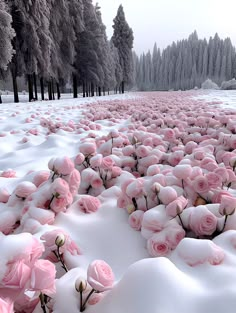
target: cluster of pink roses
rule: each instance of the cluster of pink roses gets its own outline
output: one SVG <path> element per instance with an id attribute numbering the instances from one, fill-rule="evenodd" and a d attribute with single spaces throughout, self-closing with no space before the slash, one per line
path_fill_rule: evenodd
<path id="1" fill-rule="evenodd" d="M 14 310 L 22 312 L 32 312 L 38 303 L 40 294 L 51 297 L 56 293 L 55 284 L 55 278 L 56 272 L 55 267 L 49 260 L 40 259 L 44 250 L 43 245 L 35 238 L 29 234 L 21 234 L 17 235 L 1 236 L 0 243 L 2 250 L 2 255 L 0 289 L 0 296 L 1 312 L 13 313 L 13 302 L 14 304 Z M 29 291 L 33 291 L 30 295 Z"/>
<path id="2" fill-rule="evenodd" d="M 76 291 L 80 293 L 80 312 L 84 311 L 87 303 L 93 305 L 99 302 L 104 296 L 104 292 L 109 290 L 113 288 L 114 280 L 114 276 L 113 272 L 111 268 L 105 261 L 101 260 L 94 260 L 89 266 L 87 270 L 87 280 L 82 277 L 77 277 L 75 284 Z"/>

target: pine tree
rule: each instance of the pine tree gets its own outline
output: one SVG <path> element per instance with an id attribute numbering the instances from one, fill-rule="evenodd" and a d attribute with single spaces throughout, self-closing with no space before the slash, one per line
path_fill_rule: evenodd
<path id="1" fill-rule="evenodd" d="M 132 29 L 129 26 L 125 18 L 124 10 L 122 5 L 120 5 L 118 9 L 117 14 L 114 20 L 113 30 L 114 29 L 113 35 L 111 40 L 112 40 L 114 45 L 118 50 L 123 76 L 121 87 L 122 93 L 124 93 L 124 88 L 125 84 L 129 84 L 132 80 L 133 74 L 132 76 L 133 68 L 132 56 L 133 40 L 134 40 L 133 33 Z"/>

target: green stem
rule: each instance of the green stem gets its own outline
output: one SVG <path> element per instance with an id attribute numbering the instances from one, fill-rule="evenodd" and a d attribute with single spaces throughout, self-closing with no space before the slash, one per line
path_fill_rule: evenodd
<path id="1" fill-rule="evenodd" d="M 83 308 L 82 299 L 82 293 L 84 292 L 80 291 L 80 311 L 81 313 Z"/>
<path id="2" fill-rule="evenodd" d="M 83 305 L 82 306 L 81 310 L 79 311 L 82 312 L 86 309 L 85 308 L 86 304 L 90 297 L 95 291 L 95 289 L 92 289 L 86 298 Z"/>
<path id="3" fill-rule="evenodd" d="M 62 266 L 62 268 L 66 271 L 64 272 L 68 272 L 68 270 L 62 258 L 61 257 L 60 250 L 59 252 L 60 247 L 57 246 L 57 252 L 55 251 L 53 251 L 54 255 L 55 255 L 59 262 L 61 262 Z"/>

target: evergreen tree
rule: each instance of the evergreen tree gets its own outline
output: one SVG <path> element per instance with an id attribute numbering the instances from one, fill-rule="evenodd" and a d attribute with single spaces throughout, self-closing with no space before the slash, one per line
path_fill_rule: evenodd
<path id="1" fill-rule="evenodd" d="M 132 60 L 132 56 L 133 40 L 134 40 L 133 33 L 132 29 L 129 26 L 125 18 L 124 10 L 122 5 L 120 5 L 118 9 L 117 14 L 114 20 L 113 30 L 114 29 L 113 35 L 111 40 L 112 40 L 114 45 L 118 50 L 122 71 L 123 76 L 121 86 L 122 93 L 124 93 L 124 88 L 125 84 L 129 84 L 132 80 L 133 64 Z"/>

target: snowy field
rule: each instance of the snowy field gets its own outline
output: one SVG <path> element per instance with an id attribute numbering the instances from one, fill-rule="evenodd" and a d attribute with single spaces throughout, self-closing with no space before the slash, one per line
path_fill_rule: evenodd
<path id="1" fill-rule="evenodd" d="M 85 306 L 86 313 L 235 313 L 236 299 L 236 189 L 236 91 L 190 91 L 186 92 L 166 92 L 134 93 L 87 99 L 64 99 L 57 101 L 10 103 L 9 96 L 3 96 L 3 102 L 0 106 L 0 271 L 0 303 L 8 304 L 11 308 L 13 301 L 16 313 L 48 312 L 61 313 L 80 313 L 80 293 L 75 288 L 75 282 L 82 278 L 89 281 L 82 295 L 83 304 L 92 288 L 101 292 L 94 292 Z M 91 263 L 95 260 L 103 260 L 111 267 L 97 268 L 91 273 Z M 64 245 L 57 247 L 54 241 L 59 238 L 65 239 Z M 40 293 L 47 295 L 43 300 L 39 301 Z"/>

